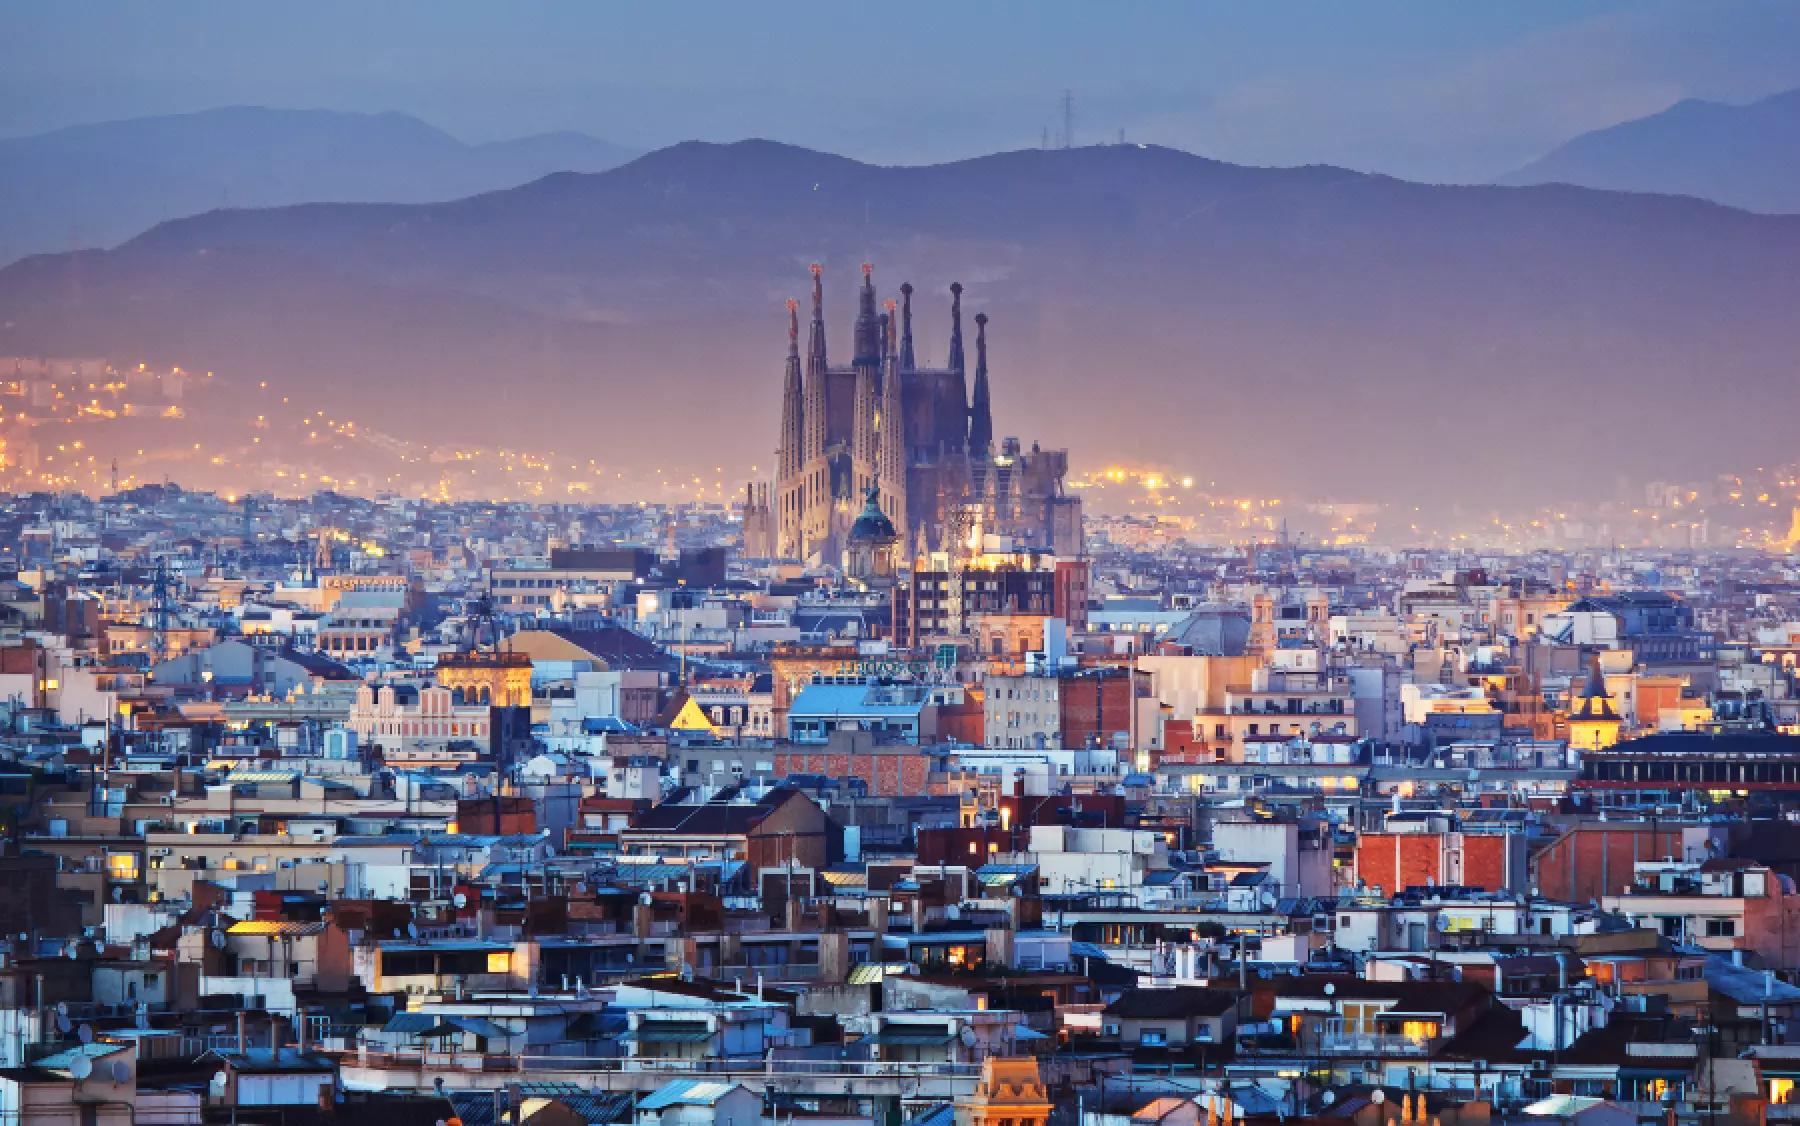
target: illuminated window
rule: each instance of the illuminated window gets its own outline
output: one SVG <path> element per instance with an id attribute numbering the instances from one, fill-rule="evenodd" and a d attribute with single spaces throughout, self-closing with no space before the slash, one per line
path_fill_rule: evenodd
<path id="1" fill-rule="evenodd" d="M 133 881 L 139 879 L 139 867 L 137 857 L 133 854 L 108 854 L 107 859 L 107 866 L 109 877 L 116 880 Z"/>
<path id="2" fill-rule="evenodd" d="M 490 952 L 487 957 L 487 972 L 502 974 L 510 972 L 510 952 Z"/>

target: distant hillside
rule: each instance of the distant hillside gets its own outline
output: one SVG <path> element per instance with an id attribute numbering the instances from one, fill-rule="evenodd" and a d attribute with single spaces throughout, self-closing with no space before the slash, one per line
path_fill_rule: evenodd
<path id="1" fill-rule="evenodd" d="M 1789 420 L 1800 403 L 1800 218 L 1764 217 L 1688 199 L 1573 189 L 1426 186 L 1328 168 L 1252 169 L 1137 145 L 1015 152 L 931 167 L 884 168 L 768 142 L 676 145 L 599 175 L 559 174 L 508 190 L 430 205 L 319 205 L 216 212 L 164 224 L 115 250 L 28 259 L 0 272 L 0 354 L 100 355 L 187 364 L 249 387 L 266 378 L 305 392 L 305 403 L 406 438 L 479 442 L 697 472 L 771 462 L 786 340 L 785 297 L 805 295 L 809 261 L 823 261 L 832 356 L 847 355 L 858 263 L 872 260 L 883 295 L 913 282 L 921 356 L 943 362 L 950 281 L 966 283 L 968 312 L 987 311 L 997 430 L 1072 449 L 1081 463 L 1148 458 L 1226 487 L 1454 504 L 1465 512 L 1519 499 L 1613 494 L 1622 478 L 1674 480 L 1797 453 Z"/>
<path id="2" fill-rule="evenodd" d="M 306 202 L 422 202 L 453 199 L 523 183 L 557 171 L 595 172 L 614 167 L 637 154 L 577 133 L 557 133 L 470 146 L 416 119 L 396 112 L 376 115 L 237 107 L 184 115 L 153 117 L 73 127 L 33 137 L 0 140 L 0 264 L 28 254 L 87 246 L 113 246 L 161 221 L 224 207 L 255 208 Z"/>
<path id="3" fill-rule="evenodd" d="M 1497 182 L 1509 185 L 1563 183 L 1596 188 L 1694 196 L 1753 211 L 1776 214 L 1800 213 L 1800 89 L 1740 107 L 1695 100 L 1683 101 L 1658 114 L 1581 136 Z"/>

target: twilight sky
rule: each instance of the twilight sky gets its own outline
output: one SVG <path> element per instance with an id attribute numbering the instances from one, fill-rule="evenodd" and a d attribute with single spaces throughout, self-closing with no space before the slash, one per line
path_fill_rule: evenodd
<path id="1" fill-rule="evenodd" d="M 1800 6 L 1783 0 L 1507 0 L 1503 3 L 1143 0 L 1120 4 L 1049 0 L 861 5 L 804 0 L 778 5 L 707 2 L 645 4 L 466 0 L 315 0 L 293 5 L 95 0 L 91 2 L 0 4 L 0 137 L 34 133 L 69 124 L 238 104 L 412 113 L 470 142 L 569 128 L 646 149 L 684 139 L 776 138 L 879 162 L 918 163 L 1032 145 L 1061 128 L 1060 94 L 1074 91 L 1077 144 L 1118 138 L 1161 143 L 1244 164 L 1328 163 L 1432 181 L 1485 179 L 1517 166 L 1579 133 L 1657 111 L 1686 96 L 1741 103 L 1800 85 Z"/>

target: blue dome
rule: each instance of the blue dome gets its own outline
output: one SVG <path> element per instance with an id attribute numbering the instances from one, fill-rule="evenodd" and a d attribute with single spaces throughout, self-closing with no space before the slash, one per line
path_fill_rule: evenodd
<path id="1" fill-rule="evenodd" d="M 866 507 L 849 529 L 849 538 L 851 542 L 868 541 L 894 541 L 898 539 L 898 533 L 893 523 L 879 507 L 879 487 L 871 487 L 866 494 Z"/>

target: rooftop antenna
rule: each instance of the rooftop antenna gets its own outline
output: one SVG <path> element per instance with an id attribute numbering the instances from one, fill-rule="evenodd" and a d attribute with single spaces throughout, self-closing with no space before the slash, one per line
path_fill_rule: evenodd
<path id="1" fill-rule="evenodd" d="M 1073 147 L 1073 133 L 1074 107 L 1072 91 L 1066 89 L 1062 98 L 1063 118 L 1063 125 L 1062 148 L 1068 149 Z"/>

